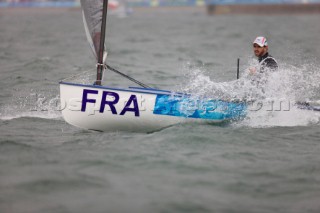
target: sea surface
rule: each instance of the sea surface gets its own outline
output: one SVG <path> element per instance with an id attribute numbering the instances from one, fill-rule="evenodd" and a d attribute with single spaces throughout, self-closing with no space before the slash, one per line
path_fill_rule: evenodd
<path id="1" fill-rule="evenodd" d="M 263 90 L 264 99 L 277 100 L 275 106 L 267 105 L 258 110 L 252 110 L 245 119 L 216 125 L 194 123 L 180 124 L 151 133 L 109 132 L 104 133 L 84 130 L 71 126 L 63 120 L 59 107 L 59 81 L 69 78 L 77 82 L 93 82 L 95 73 L 95 61 L 86 39 L 80 9 L 0 9 L 0 213 L 61 213 L 148 212 L 169 213 L 184 212 L 253 213 L 320 213 L 320 112 L 298 109 L 294 106 L 279 108 L 279 100 L 292 103 L 299 100 L 319 100 L 320 70 L 320 53 L 319 38 L 320 34 L 319 15 L 286 15 L 268 16 L 236 15 L 208 16 L 203 10 L 153 10 L 135 11 L 124 19 L 115 15 L 108 17 L 106 45 L 109 53 L 108 61 L 110 65 L 148 85 L 167 90 L 180 91 L 219 98 L 242 97 L 262 97 L 256 88 L 250 86 L 246 69 L 255 62 L 252 50 L 252 41 L 256 36 L 265 35 L 269 40 L 269 49 L 280 65 L 279 73 L 274 73 Z M 131 82 L 108 71 L 104 77 L 104 85 L 122 87 L 133 86 Z M 240 58 L 241 84 L 235 84 L 237 59 Z"/>

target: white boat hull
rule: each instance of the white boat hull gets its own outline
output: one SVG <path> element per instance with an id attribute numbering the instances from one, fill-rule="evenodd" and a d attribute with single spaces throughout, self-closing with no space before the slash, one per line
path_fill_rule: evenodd
<path id="1" fill-rule="evenodd" d="M 207 109 L 203 111 L 195 109 L 195 104 L 193 103 L 190 111 L 190 100 L 185 98 L 181 94 L 175 95 L 168 91 L 139 88 L 119 89 L 100 86 L 75 84 L 72 83 L 60 82 L 60 94 L 62 114 L 66 122 L 72 125 L 89 130 L 104 131 L 120 131 L 143 132 L 151 132 L 162 129 L 169 126 L 183 122 L 189 121 L 220 122 L 232 118 L 222 113 L 220 108 L 215 107 L 209 114 Z M 189 109 L 182 109 L 187 107 Z M 212 104 L 209 106 L 212 108 Z"/>

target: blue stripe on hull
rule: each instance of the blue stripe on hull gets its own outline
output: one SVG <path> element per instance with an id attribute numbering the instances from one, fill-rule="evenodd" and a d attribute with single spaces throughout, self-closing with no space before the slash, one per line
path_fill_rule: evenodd
<path id="1" fill-rule="evenodd" d="M 158 94 L 156 99 L 155 106 L 153 113 L 155 114 L 173 116 L 183 117 L 190 118 L 196 118 L 214 120 L 221 120 L 238 119 L 245 116 L 246 112 L 246 104 L 242 102 L 230 102 L 219 100 L 203 99 L 205 100 L 194 99 L 191 97 L 185 97 L 168 95 L 162 94 Z"/>

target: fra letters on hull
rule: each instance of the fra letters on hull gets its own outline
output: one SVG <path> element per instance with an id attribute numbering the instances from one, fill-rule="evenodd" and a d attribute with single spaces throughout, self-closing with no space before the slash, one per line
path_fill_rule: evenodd
<path id="1" fill-rule="evenodd" d="M 136 117 L 140 117 L 140 112 L 146 110 L 146 103 L 145 99 L 141 94 L 119 93 L 112 91 L 105 91 L 107 90 L 102 91 L 89 89 L 83 89 L 82 98 L 73 98 L 68 101 L 67 108 L 71 111 L 79 111 L 87 113 L 89 115 L 93 115 L 97 112 L 99 113 L 103 113 L 110 110 L 112 114 L 117 115 L 124 115 L 131 114 Z"/>

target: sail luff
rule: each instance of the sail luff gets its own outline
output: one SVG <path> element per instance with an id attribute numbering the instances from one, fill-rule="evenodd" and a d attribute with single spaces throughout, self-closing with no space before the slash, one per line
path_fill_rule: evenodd
<path id="1" fill-rule="evenodd" d="M 97 75 L 97 78 L 95 84 L 97 85 L 101 85 L 102 76 L 104 67 L 103 62 L 104 64 L 104 56 L 103 58 L 104 52 L 104 44 L 105 38 L 106 22 L 107 16 L 108 0 L 104 0 L 103 4 L 102 21 L 101 25 L 100 44 L 98 55 Z"/>

